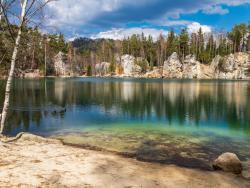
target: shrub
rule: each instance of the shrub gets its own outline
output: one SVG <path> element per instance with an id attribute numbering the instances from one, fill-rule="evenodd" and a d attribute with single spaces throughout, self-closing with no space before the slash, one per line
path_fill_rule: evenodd
<path id="1" fill-rule="evenodd" d="M 147 60 L 143 59 L 144 60 L 136 60 L 136 64 L 140 66 L 142 68 L 142 72 L 146 72 L 148 68 L 148 64 Z"/>

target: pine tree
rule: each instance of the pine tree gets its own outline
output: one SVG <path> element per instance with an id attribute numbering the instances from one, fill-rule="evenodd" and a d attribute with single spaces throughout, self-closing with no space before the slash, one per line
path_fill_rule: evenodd
<path id="1" fill-rule="evenodd" d="M 219 44 L 218 50 L 218 54 L 221 56 L 224 56 L 228 54 L 228 47 L 226 38 L 222 35 L 220 35 Z"/>
<path id="2" fill-rule="evenodd" d="M 156 57 L 155 52 L 153 39 L 151 35 L 149 35 L 147 40 L 146 43 L 145 52 L 146 50 L 146 59 L 147 59 L 149 63 L 151 68 L 154 66 L 156 59 Z"/>
<path id="3" fill-rule="evenodd" d="M 196 38 L 198 38 L 196 33 L 192 33 L 191 36 L 190 49 L 190 53 L 196 56 L 197 57 L 198 56 L 197 43 L 198 39 Z"/>
<path id="4" fill-rule="evenodd" d="M 185 56 L 188 55 L 189 51 L 189 35 L 187 29 L 182 29 L 182 30 L 179 37 L 179 38 L 180 54 L 183 60 L 184 60 Z"/>
<path id="5" fill-rule="evenodd" d="M 167 40 L 167 46 L 166 44 L 167 48 L 167 51 L 166 52 L 168 58 L 173 52 L 177 52 L 178 50 L 177 45 L 178 47 L 178 41 L 173 30 L 171 30 L 168 35 Z"/>
<path id="6" fill-rule="evenodd" d="M 206 57 L 204 56 L 206 56 L 204 52 L 204 35 L 201 27 L 198 32 L 198 36 L 197 47 L 197 57 L 199 61 L 203 63 Z"/>
<path id="7" fill-rule="evenodd" d="M 233 42 L 234 52 L 234 53 L 237 52 L 245 51 L 246 49 L 246 39 L 248 28 L 249 27 L 245 24 L 241 24 L 234 26 L 234 27 L 231 32 L 228 33 L 228 38 Z"/>

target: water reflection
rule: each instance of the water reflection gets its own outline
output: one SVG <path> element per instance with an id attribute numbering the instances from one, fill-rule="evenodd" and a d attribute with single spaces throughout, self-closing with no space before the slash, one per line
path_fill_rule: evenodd
<path id="1" fill-rule="evenodd" d="M 42 127 L 46 127 L 45 123 L 49 124 L 54 129 L 60 129 L 58 122 L 65 124 L 70 121 L 70 124 L 64 126 L 74 126 L 75 123 L 89 125 L 98 120 L 99 123 L 107 124 L 111 122 L 125 122 L 129 121 L 136 122 L 165 122 L 169 124 L 192 125 L 200 126 L 205 125 L 224 127 L 244 132 L 246 135 L 250 134 L 250 82 L 244 81 L 171 81 L 153 80 L 149 81 L 145 80 L 124 80 L 87 78 L 85 79 L 63 79 L 15 80 L 14 87 L 14 91 L 11 98 L 11 108 L 8 120 L 9 125 L 6 131 L 9 134 L 15 134 L 20 131 L 39 131 Z M 1 81 L 0 88 L 0 104 L 3 104 L 3 91 L 4 85 Z M 51 131 L 48 126 L 45 131 Z"/>

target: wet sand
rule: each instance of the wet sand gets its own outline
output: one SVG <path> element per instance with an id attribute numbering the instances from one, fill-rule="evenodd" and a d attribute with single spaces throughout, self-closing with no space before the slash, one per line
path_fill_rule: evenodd
<path id="1" fill-rule="evenodd" d="M 173 165 L 164 165 L 152 163 L 140 162 L 130 158 L 126 158 L 116 155 L 108 153 L 77 148 L 63 145 L 60 141 L 56 140 L 48 139 L 28 134 L 24 134 L 16 140 L 8 143 L 0 142 L 0 187 L 119 187 L 144 187 L 148 188 L 161 187 L 185 187 L 193 188 L 198 187 L 242 187 L 250 187 L 250 182 L 242 177 L 227 173 L 184 168 Z"/>

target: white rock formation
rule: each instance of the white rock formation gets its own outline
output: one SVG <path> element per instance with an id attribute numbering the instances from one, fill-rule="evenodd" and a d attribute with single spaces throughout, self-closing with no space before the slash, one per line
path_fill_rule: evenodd
<path id="1" fill-rule="evenodd" d="M 196 60 L 195 56 L 191 55 L 187 56 L 182 64 L 177 54 L 178 53 L 173 53 L 168 59 L 168 60 L 164 62 L 163 73 L 164 77 L 169 78 L 177 78 L 200 79 L 250 79 L 250 58 L 248 53 L 241 53 L 231 54 L 223 58 L 220 56 L 216 56 L 213 60 L 210 65 L 203 64 Z"/>
<path id="2" fill-rule="evenodd" d="M 103 63 L 99 63 L 95 65 L 96 76 L 104 76 L 110 73 L 110 66 L 111 64 L 107 62 L 101 62 Z"/>
<path id="3" fill-rule="evenodd" d="M 201 62 L 197 61 L 195 56 L 193 55 L 190 55 L 186 56 L 186 57 L 184 61 L 183 68 L 183 78 L 187 78 L 189 79 L 196 78 L 200 78 L 200 73 L 201 75 L 200 69 L 201 71 L 200 63 Z"/>
<path id="4" fill-rule="evenodd" d="M 123 72 L 125 76 L 137 76 L 142 72 L 142 68 L 138 65 L 135 64 L 135 58 L 133 56 L 129 55 L 124 55 L 121 57 L 121 61 L 120 63 L 123 69 Z"/>
<path id="5" fill-rule="evenodd" d="M 250 77 L 250 75 L 248 75 L 250 68 L 250 61 L 249 54 L 247 53 L 237 53 L 235 54 L 231 54 L 223 58 L 221 58 L 218 64 L 217 75 L 218 73 L 217 77 L 221 79 L 249 79 Z"/>
<path id="6" fill-rule="evenodd" d="M 163 74 L 165 77 L 172 78 L 182 78 L 182 64 L 179 58 L 177 53 L 175 51 L 168 59 L 168 60 L 164 62 L 163 70 Z"/>
<path id="7" fill-rule="evenodd" d="M 162 68 L 160 68 L 154 67 L 153 70 L 146 72 L 144 76 L 146 78 L 160 78 L 164 75 L 162 73 Z"/>
<path id="8" fill-rule="evenodd" d="M 38 69 L 34 69 L 36 70 L 32 70 L 29 72 L 25 72 L 23 77 L 26 78 L 38 78 L 42 76 L 42 74 L 40 70 Z"/>
<path id="9" fill-rule="evenodd" d="M 59 52 L 54 58 L 54 66 L 55 74 L 58 76 L 70 76 L 71 73 L 70 68 L 70 67 L 67 62 L 67 58 L 65 54 L 63 52 Z"/>

